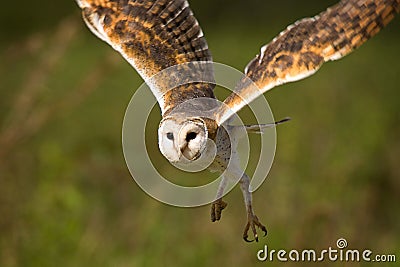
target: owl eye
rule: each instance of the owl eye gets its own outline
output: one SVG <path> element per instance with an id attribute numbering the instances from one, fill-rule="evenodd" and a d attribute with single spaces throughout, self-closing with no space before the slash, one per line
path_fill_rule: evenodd
<path id="1" fill-rule="evenodd" d="M 191 133 L 188 133 L 186 137 L 186 141 L 189 142 L 191 140 L 195 139 L 197 135 L 197 133 L 193 132 L 189 132 Z"/>
<path id="2" fill-rule="evenodd" d="M 174 139 L 173 133 L 171 132 L 169 132 L 166 134 L 167 138 L 167 139 L 172 140 Z"/>

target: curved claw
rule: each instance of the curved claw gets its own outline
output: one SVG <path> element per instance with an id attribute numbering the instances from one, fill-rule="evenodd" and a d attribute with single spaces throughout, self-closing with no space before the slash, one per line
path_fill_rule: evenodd
<path id="1" fill-rule="evenodd" d="M 267 236 L 267 229 L 264 227 L 262 227 L 261 230 L 262 230 L 264 234 L 263 237 Z"/>
<path id="2" fill-rule="evenodd" d="M 257 227 L 262 230 L 264 234 L 264 238 L 267 234 L 267 230 L 265 226 L 259 222 L 259 221 L 256 215 L 250 214 L 248 217 L 248 221 L 245 227 L 243 238 L 246 242 L 251 242 L 255 241 L 258 242 L 259 240 L 256 228 Z M 248 237 L 248 232 L 251 227 L 254 237 L 254 240 L 249 240 Z"/>
<path id="3" fill-rule="evenodd" d="M 254 240 L 248 240 L 248 236 L 242 238 L 244 239 L 244 240 L 249 243 L 254 242 Z M 258 242 L 258 241 L 257 240 L 257 242 Z"/>
<path id="4" fill-rule="evenodd" d="M 226 202 L 222 201 L 222 199 L 219 199 L 212 203 L 211 210 L 211 221 L 213 222 L 218 221 L 222 218 L 221 217 L 222 210 L 226 208 L 227 204 Z"/>

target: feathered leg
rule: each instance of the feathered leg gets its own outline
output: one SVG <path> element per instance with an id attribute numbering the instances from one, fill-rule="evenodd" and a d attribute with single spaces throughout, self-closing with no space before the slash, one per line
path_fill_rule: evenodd
<path id="1" fill-rule="evenodd" d="M 268 235 L 267 234 L 267 230 L 265 226 L 259 221 L 257 216 L 255 214 L 252 207 L 252 195 L 250 191 L 249 192 L 250 179 L 244 172 L 242 176 L 242 177 L 239 183 L 240 183 L 240 187 L 242 191 L 246 208 L 247 214 L 247 223 L 243 234 L 243 238 L 246 242 L 250 242 L 254 241 L 258 242 L 258 235 L 256 229 L 256 227 L 260 228 L 264 233 L 264 236 Z M 248 232 L 250 228 L 253 233 L 254 237 L 254 240 L 249 240 L 248 237 Z"/>

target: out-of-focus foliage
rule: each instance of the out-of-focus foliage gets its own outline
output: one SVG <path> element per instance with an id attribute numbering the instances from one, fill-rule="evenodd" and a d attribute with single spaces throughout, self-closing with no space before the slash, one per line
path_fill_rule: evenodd
<path id="1" fill-rule="evenodd" d="M 266 244 L 273 249 L 311 248 L 323 249 L 334 245 L 338 237 L 345 237 L 352 248 L 368 248 L 377 253 L 398 253 L 400 246 L 400 168 L 400 105 L 399 17 L 378 35 L 349 57 L 325 66 L 314 76 L 303 81 L 279 87 L 266 94 L 276 118 L 292 116 L 291 122 L 278 128 L 278 142 L 275 162 L 267 181 L 254 195 L 256 213 L 269 228 L 269 235 L 257 244 L 247 244 L 240 238 L 246 218 L 241 193 L 237 188 L 226 197 L 229 204 L 220 223 L 210 223 L 208 207 L 185 209 L 164 205 L 147 196 L 133 181 L 124 163 L 121 145 L 121 127 L 125 109 L 131 96 L 143 81 L 120 56 L 90 33 L 84 25 L 74 1 L 53 1 L 27 2 L 6 1 L 0 12 L 0 266 L 249 266 L 257 264 L 256 252 Z M 191 6 L 202 25 L 215 60 L 242 69 L 253 56 L 282 29 L 299 18 L 316 14 L 334 2 L 317 1 L 213 0 L 192 0 Z M 155 116 L 149 128 L 156 129 L 159 116 Z M 153 151 L 158 151 L 155 143 L 147 145 Z"/>

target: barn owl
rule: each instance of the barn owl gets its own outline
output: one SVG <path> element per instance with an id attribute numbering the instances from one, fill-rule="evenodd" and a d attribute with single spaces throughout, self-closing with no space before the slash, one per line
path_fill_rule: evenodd
<path id="1" fill-rule="evenodd" d="M 239 184 L 244 197 L 247 214 L 247 221 L 242 237 L 247 242 L 258 241 L 258 229 L 266 235 L 267 231 L 256 215 L 252 205 L 252 195 L 249 188 L 250 178 L 240 168 L 235 150 L 237 141 L 234 130 L 232 136 L 228 136 L 230 118 L 243 107 L 262 94 L 276 86 L 305 78 L 315 73 L 324 62 L 336 60 L 350 53 L 377 33 L 393 19 L 400 8 L 400 0 L 343 0 L 314 17 L 300 20 L 286 28 L 268 44 L 262 47 L 260 53 L 245 67 L 245 75 L 236 86 L 235 91 L 224 100 L 222 105 L 215 107 L 211 118 L 202 116 L 205 107 L 193 105 L 190 109 L 180 109 L 179 106 L 189 100 L 204 98 L 214 99 L 214 84 L 203 82 L 190 83 L 165 91 L 162 84 L 150 80 L 154 75 L 172 66 L 194 62 L 213 62 L 204 35 L 186 0 L 76 0 L 82 11 L 84 20 L 91 31 L 98 37 L 110 45 L 117 51 L 134 67 L 149 86 L 156 97 L 162 112 L 162 118 L 158 130 L 159 150 L 171 163 L 182 162 L 189 165 L 204 156 L 215 155 L 209 168 L 213 171 L 222 171 L 227 168 L 229 161 L 233 161 L 233 167 L 226 176 L 240 175 Z M 211 205 L 211 218 L 212 222 L 220 220 L 222 211 L 227 205 L 222 199 L 225 183 L 223 178 L 214 201 Z M 286 120 L 270 124 L 246 126 L 247 132 L 262 132 L 264 128 L 273 126 Z M 208 140 L 213 140 L 217 151 L 212 155 Z M 212 68 L 205 67 L 203 71 L 212 76 Z M 249 239 L 248 231 L 252 232 L 253 238 Z"/>

